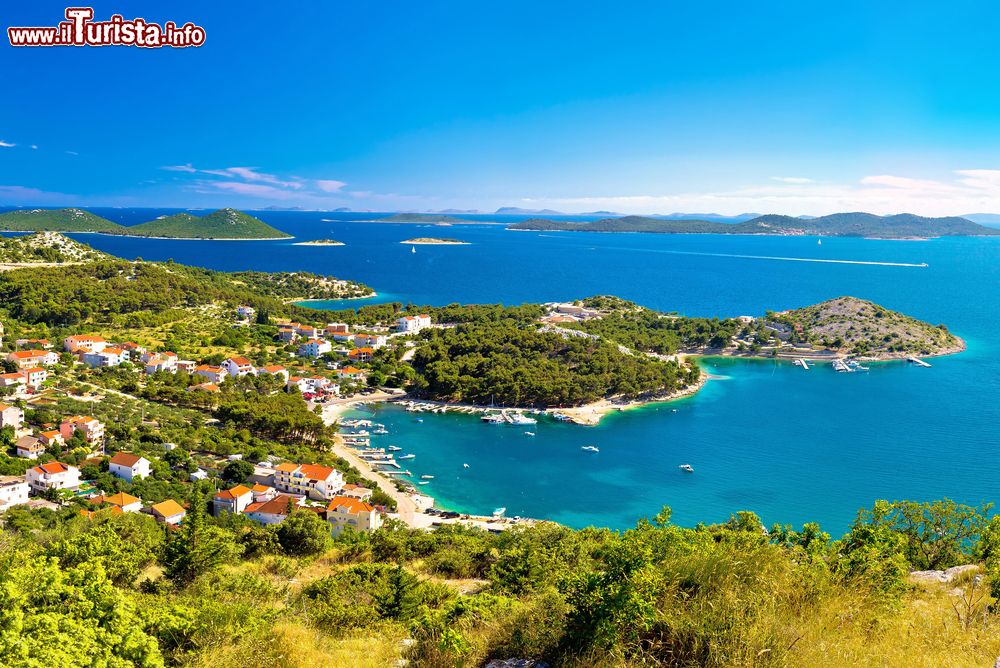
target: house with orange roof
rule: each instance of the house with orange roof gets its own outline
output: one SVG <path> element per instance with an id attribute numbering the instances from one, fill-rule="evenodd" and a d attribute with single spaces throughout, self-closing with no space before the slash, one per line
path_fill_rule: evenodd
<path id="1" fill-rule="evenodd" d="M 119 506 L 109 506 L 111 507 L 91 511 L 85 510 L 79 510 L 79 515 L 92 522 L 99 513 L 107 512 L 111 515 L 122 515 L 123 512 Z"/>
<path id="2" fill-rule="evenodd" d="M 311 338 L 299 346 L 297 353 L 298 357 L 315 358 L 332 351 L 332 346 L 330 342 L 321 339 Z"/>
<path id="3" fill-rule="evenodd" d="M 346 496 L 335 496 L 327 506 L 326 517 L 331 526 L 331 532 L 335 536 L 349 528 L 361 532 L 370 532 L 376 530 L 382 525 L 381 516 L 372 505 L 358 499 Z"/>
<path id="4" fill-rule="evenodd" d="M 52 348 L 52 343 L 46 339 L 32 339 L 22 338 L 15 341 L 17 347 L 23 349 L 37 349 L 48 350 Z"/>
<path id="5" fill-rule="evenodd" d="M 254 500 L 254 496 L 252 490 L 244 485 L 238 485 L 227 490 L 223 490 L 216 493 L 213 498 L 213 515 L 219 516 L 224 512 L 235 514 L 241 514 Z"/>
<path id="6" fill-rule="evenodd" d="M 22 350 L 7 353 L 6 360 L 15 364 L 19 370 L 29 369 L 41 366 L 50 366 L 58 363 L 58 355 L 52 351 L 38 350 Z"/>
<path id="7" fill-rule="evenodd" d="M 142 500 L 125 492 L 119 492 L 113 495 L 97 496 L 91 499 L 91 502 L 97 504 L 108 504 L 113 507 L 118 507 L 124 512 L 138 512 L 142 510 Z"/>
<path id="8" fill-rule="evenodd" d="M 364 371 L 350 365 L 334 371 L 338 376 L 346 378 L 355 378 L 362 377 L 366 374 Z"/>
<path id="9" fill-rule="evenodd" d="M 16 406 L 0 403 L 0 428 L 8 427 L 12 427 L 15 433 L 20 432 L 23 426 L 24 415 L 22 410 Z"/>
<path id="10" fill-rule="evenodd" d="M 425 314 L 413 316 L 407 315 L 400 317 L 397 321 L 397 330 L 404 333 L 416 333 L 427 327 L 431 327 L 431 317 Z"/>
<path id="11" fill-rule="evenodd" d="M 59 430 L 46 430 L 48 431 L 43 431 L 38 434 L 39 441 L 46 447 L 53 445 L 63 445 L 65 442 Z"/>
<path id="12" fill-rule="evenodd" d="M 135 479 L 148 478 L 151 474 L 150 461 L 141 456 L 130 453 L 122 452 L 118 452 L 113 455 L 109 462 L 109 473 L 114 476 L 132 483 Z"/>
<path id="13" fill-rule="evenodd" d="M 280 491 L 295 494 L 299 494 L 317 500 L 331 500 L 343 487 L 343 475 L 335 468 L 313 464 L 289 464 L 285 463 L 276 467 L 274 475 L 274 487 Z"/>
<path id="14" fill-rule="evenodd" d="M 255 374 L 255 369 L 253 363 L 245 357 L 239 356 L 231 357 L 223 361 L 221 366 L 226 372 L 226 376 L 239 377 Z"/>
<path id="15" fill-rule="evenodd" d="M 287 369 L 280 365 L 268 365 L 258 369 L 257 371 L 258 375 L 269 375 L 281 378 L 285 382 L 287 383 L 289 377 L 289 373 Z"/>
<path id="16" fill-rule="evenodd" d="M 26 481 L 32 490 L 38 493 L 51 489 L 74 489 L 80 486 L 80 473 L 78 468 L 54 461 L 29 468 L 26 473 Z"/>
<path id="17" fill-rule="evenodd" d="M 251 488 L 254 502 L 262 502 L 271 500 L 277 495 L 277 491 L 272 487 L 258 483 L 255 483 Z"/>
<path id="18" fill-rule="evenodd" d="M 147 352 L 140 357 L 140 361 L 144 366 L 144 372 L 148 375 L 161 371 L 169 373 L 173 373 L 177 371 L 177 366 L 178 358 L 176 354 L 171 352 L 157 353 L 149 353 Z"/>
<path id="19" fill-rule="evenodd" d="M 374 353 L 374 349 L 370 347 L 364 347 L 360 348 L 355 348 L 350 351 L 348 355 L 349 359 L 356 362 L 370 362 Z"/>
<path id="20" fill-rule="evenodd" d="M 387 338 L 385 335 L 371 334 L 356 334 L 353 339 L 354 346 L 359 347 L 369 347 L 375 349 L 383 347 L 387 344 Z"/>
<path id="21" fill-rule="evenodd" d="M 278 325 L 278 335 L 280 340 L 286 343 L 292 343 L 299 337 L 298 330 L 300 323 L 286 323 Z"/>
<path id="22" fill-rule="evenodd" d="M 364 486 L 352 483 L 346 483 L 341 491 L 339 495 L 357 499 L 363 501 L 369 501 L 373 494 L 373 490 Z"/>
<path id="23" fill-rule="evenodd" d="M 105 368 L 116 367 L 125 362 L 131 361 L 128 351 L 122 347 L 112 346 L 107 346 L 100 350 L 88 351 L 83 352 L 80 359 L 86 365 L 91 368 Z"/>
<path id="24" fill-rule="evenodd" d="M 302 498 L 288 495 L 278 495 L 268 501 L 250 504 L 245 511 L 245 515 L 252 520 L 266 526 L 279 524 L 285 520 L 294 510 L 302 505 Z"/>
<path id="25" fill-rule="evenodd" d="M 207 382 L 187 387 L 187 391 L 205 391 L 210 392 L 217 393 L 221 391 L 218 385 L 210 382 Z"/>
<path id="26" fill-rule="evenodd" d="M 222 383 L 228 372 L 221 366 L 213 366 L 205 364 L 197 366 L 194 370 L 194 374 L 205 378 L 207 382 L 218 384 Z"/>
<path id="27" fill-rule="evenodd" d="M 28 380 L 20 371 L 16 372 L 0 374 L 0 387 L 7 387 L 26 386 Z"/>
<path id="28" fill-rule="evenodd" d="M 29 387 L 36 389 L 40 387 L 48 378 L 49 372 L 45 369 L 41 367 L 37 367 L 33 368 L 25 369 L 20 372 L 25 379 L 25 384 Z"/>
<path id="29" fill-rule="evenodd" d="M 60 426 L 60 433 L 65 441 L 69 441 L 76 432 L 81 432 L 85 441 L 91 444 L 97 444 L 103 442 L 105 431 L 104 425 L 98 419 L 88 416 L 72 416 L 64 419 Z"/>
<path id="30" fill-rule="evenodd" d="M 72 335 L 65 338 L 63 342 L 64 350 L 68 352 L 93 352 L 102 350 L 109 345 L 104 338 L 96 335 Z"/>
<path id="31" fill-rule="evenodd" d="M 171 526 L 178 526 L 183 520 L 186 515 L 186 510 L 176 501 L 172 499 L 168 499 L 160 503 L 150 506 L 150 514 L 159 522 Z"/>
<path id="32" fill-rule="evenodd" d="M 350 336 L 350 329 L 348 324 L 344 323 L 328 323 L 324 329 L 325 336 L 334 338 L 338 336 L 344 337 L 343 341 Z"/>

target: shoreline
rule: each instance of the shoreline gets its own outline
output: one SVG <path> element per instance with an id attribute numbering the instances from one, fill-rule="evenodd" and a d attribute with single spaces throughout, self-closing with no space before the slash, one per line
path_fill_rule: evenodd
<path id="1" fill-rule="evenodd" d="M 398 242 L 403 245 L 445 245 L 449 246 L 472 245 L 471 242 L 459 241 L 437 240 L 418 240 L 414 239 L 412 240 L 405 240 Z"/>
<path id="2" fill-rule="evenodd" d="M 345 246 L 346 244 L 342 242 L 336 241 L 332 242 L 314 241 L 305 241 L 301 242 L 296 242 L 291 245 L 298 246 Z"/>
<path id="3" fill-rule="evenodd" d="M 377 292 L 373 291 L 370 295 L 366 296 L 356 297 L 321 298 L 292 298 L 284 300 L 284 304 L 290 304 L 294 305 L 312 302 L 348 301 L 368 299 L 372 299 L 379 296 Z"/>

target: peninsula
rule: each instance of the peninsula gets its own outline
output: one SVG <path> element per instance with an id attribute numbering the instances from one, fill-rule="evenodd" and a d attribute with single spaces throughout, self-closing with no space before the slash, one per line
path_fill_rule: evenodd
<path id="1" fill-rule="evenodd" d="M 413 245 L 470 245 L 470 242 L 448 238 L 418 237 L 401 241 L 398 243 Z"/>
<path id="2" fill-rule="evenodd" d="M 788 236 L 801 236 L 805 235 L 859 237 L 886 239 L 922 239 L 946 236 L 1000 236 L 1000 229 L 987 227 L 959 217 L 930 218 L 907 214 L 881 216 L 865 213 L 840 213 L 814 218 L 801 218 L 779 215 L 762 215 L 740 223 L 724 223 L 698 219 L 680 220 L 641 216 L 628 216 L 602 219 L 594 221 L 561 221 L 537 218 L 509 225 L 509 230 L 616 232 L 638 232 L 668 234 L 730 234 Z"/>
<path id="3" fill-rule="evenodd" d="M 28 232 L 43 231 L 88 233 L 86 232 L 115 232 L 124 228 L 120 225 L 84 210 L 76 208 L 65 208 L 61 209 L 24 209 L 11 211 L 0 214 L 0 231 Z"/>
<path id="4" fill-rule="evenodd" d="M 182 212 L 130 227 L 121 227 L 107 232 L 111 234 L 157 238 L 219 240 L 258 240 L 291 238 L 291 236 L 272 227 L 254 217 L 231 208 L 224 208 L 202 217 Z"/>

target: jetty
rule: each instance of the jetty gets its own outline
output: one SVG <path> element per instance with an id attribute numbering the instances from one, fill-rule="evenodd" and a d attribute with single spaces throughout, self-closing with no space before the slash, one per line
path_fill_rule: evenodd
<path id="1" fill-rule="evenodd" d="M 932 365 L 923 360 L 918 358 L 914 356 L 910 356 L 906 359 L 911 363 L 921 367 L 930 368 Z"/>
<path id="2" fill-rule="evenodd" d="M 797 358 L 794 362 L 795 365 L 800 367 L 806 370 L 810 369 L 807 362 L 804 358 Z"/>

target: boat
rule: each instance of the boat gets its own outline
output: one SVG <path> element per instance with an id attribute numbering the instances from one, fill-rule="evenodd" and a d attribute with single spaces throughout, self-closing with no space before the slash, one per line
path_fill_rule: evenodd
<path id="1" fill-rule="evenodd" d="M 429 484 L 429 481 L 424 480 L 417 483 L 419 485 L 425 485 Z"/>
<path id="2" fill-rule="evenodd" d="M 537 424 L 537 420 L 520 413 L 511 413 L 506 415 L 506 418 L 509 423 L 515 425 L 530 425 Z"/>
<path id="3" fill-rule="evenodd" d="M 818 239 L 817 242 L 818 245 L 822 245 L 822 240 L 820 239 Z"/>
<path id="4" fill-rule="evenodd" d="M 434 476 L 432 475 L 421 475 L 421 479 L 428 480 L 434 479 Z"/>
<path id="5" fill-rule="evenodd" d="M 533 437 L 534 436 L 536 435 L 535 432 L 527 431 L 526 432 L 525 430 L 524 435 Z"/>
<path id="6" fill-rule="evenodd" d="M 481 420 L 490 424 L 501 424 L 506 421 L 503 415 L 495 413 L 490 413 L 492 414 L 487 414 L 482 417 Z"/>
<path id="7" fill-rule="evenodd" d="M 391 452 L 397 452 L 402 450 L 402 448 L 398 446 L 393 445 L 389 445 L 387 449 Z"/>
<path id="8" fill-rule="evenodd" d="M 417 418 L 416 417 L 415 422 L 419 423 L 423 423 L 423 418 Z"/>
<path id="9" fill-rule="evenodd" d="M 589 445 L 585 445 L 587 446 L 582 446 L 581 450 L 595 453 L 599 452 L 599 448 L 597 446 Z"/>
<path id="10" fill-rule="evenodd" d="M 841 359 L 836 359 L 832 362 L 832 366 L 835 371 L 841 373 L 849 372 L 853 372 L 855 370 Z"/>
<path id="11" fill-rule="evenodd" d="M 389 434 L 389 431 L 383 427 L 379 427 L 381 428 L 374 429 L 372 433 L 378 435 L 384 435 Z"/>
<path id="12" fill-rule="evenodd" d="M 415 246 L 411 246 L 411 253 L 415 254 L 416 252 Z"/>
<path id="13" fill-rule="evenodd" d="M 493 511 L 492 515 L 494 518 L 498 518 L 503 516 L 504 515 L 506 511 L 506 507 L 499 507 Z"/>
<path id="14" fill-rule="evenodd" d="M 411 453 L 412 454 L 406 454 L 399 457 L 399 461 L 405 460 L 409 460 L 413 459 L 417 456 L 416 455 Z"/>
<path id="15" fill-rule="evenodd" d="M 467 469 L 468 467 L 469 469 L 469 464 L 465 463 L 464 462 L 463 467 Z"/>
<path id="16" fill-rule="evenodd" d="M 678 468 L 685 472 L 691 473 L 695 472 L 694 471 L 693 467 L 689 464 L 683 464 L 678 467 Z"/>
<path id="17" fill-rule="evenodd" d="M 568 421 L 571 419 L 570 416 L 566 415 L 562 413 L 553 413 L 552 416 L 555 419 L 559 421 Z"/>

